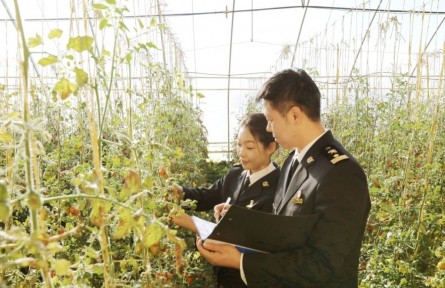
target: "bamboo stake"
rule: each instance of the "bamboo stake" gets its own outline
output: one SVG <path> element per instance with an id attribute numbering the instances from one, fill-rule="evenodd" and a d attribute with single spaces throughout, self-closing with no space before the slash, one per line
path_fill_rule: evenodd
<path id="1" fill-rule="evenodd" d="M 40 231 L 38 215 L 38 210 L 41 205 L 40 197 L 41 197 L 39 190 L 36 189 L 34 179 L 38 175 L 32 165 L 36 165 L 37 161 L 33 152 L 33 148 L 35 145 L 34 132 L 31 124 L 31 117 L 29 109 L 29 80 L 28 76 L 29 60 L 30 53 L 26 41 L 20 13 L 17 0 L 14 0 L 14 2 L 16 13 L 17 29 L 20 37 L 19 44 L 21 41 L 23 55 L 22 62 L 20 62 L 20 68 L 22 80 L 23 80 L 21 93 L 23 101 L 23 121 L 25 124 L 25 142 L 24 140 L 26 158 L 25 165 L 25 175 L 27 183 L 27 192 L 28 202 L 31 218 L 31 228 L 32 238 L 39 242 L 40 235 Z M 38 256 L 42 260 L 40 270 L 47 288 L 52 288 L 53 286 L 49 272 L 48 262 L 44 250 L 39 250 L 40 252 Z"/>
<path id="2" fill-rule="evenodd" d="M 89 124 L 89 131 L 92 148 L 92 155 L 94 179 L 97 185 L 98 189 L 96 193 L 101 197 L 105 197 L 104 188 L 104 180 L 102 170 L 100 147 L 100 139 L 97 132 L 97 124 L 93 112 L 96 104 L 94 96 L 98 97 L 98 94 L 94 94 L 94 85 L 91 85 L 86 94 L 89 105 L 86 105 L 87 116 Z M 114 277 L 114 265 L 111 254 L 110 249 L 109 237 L 107 229 L 107 225 L 100 225 L 99 239 L 103 255 L 104 283 L 105 288 L 115 288 Z M 83 24 L 86 34 L 88 31 L 87 19 L 88 19 L 87 13 L 88 5 L 85 0 L 82 2 L 83 8 Z M 104 217 L 104 209 L 101 205 L 99 209 L 99 222 L 102 222 Z M 100 111 L 99 103 L 98 101 L 97 106 L 98 111 Z M 87 64 L 91 64 L 89 60 Z M 114 61 L 112 66 L 114 68 Z M 99 119 L 99 125 L 100 124 L 100 117 Z M 110 82 L 110 88 L 112 83 Z M 110 93 L 109 89 L 108 93 Z"/>
<path id="3" fill-rule="evenodd" d="M 445 54 L 443 57 L 442 67 L 439 79 L 439 87 L 436 98 L 436 109 L 432 124 L 431 126 L 429 143 L 425 165 L 427 168 L 424 179 L 425 183 L 423 191 L 421 206 L 420 206 L 417 224 L 416 233 L 416 243 L 414 251 L 413 258 L 414 259 L 416 258 L 419 250 L 420 243 L 421 227 L 423 220 L 425 206 L 427 195 L 429 188 L 429 184 L 428 177 L 429 173 L 426 173 L 432 168 L 428 168 L 432 162 L 432 156 L 434 149 L 435 142 L 437 133 L 437 120 L 439 117 L 441 102 L 441 93 L 440 93 L 443 83 L 444 74 L 445 68 Z M 427 77 L 427 83 L 428 87 L 427 91 L 429 91 L 428 81 L 429 77 Z M 445 41 L 443 46 L 445 50 Z"/>
<path id="4" fill-rule="evenodd" d="M 92 146 L 93 156 L 94 178 L 98 187 L 98 191 L 97 192 L 100 197 L 105 197 L 103 176 L 101 167 L 101 162 L 99 153 L 98 136 L 97 132 L 96 123 L 92 112 L 95 106 L 93 94 L 95 94 L 90 90 L 89 97 L 89 103 L 90 105 L 86 107 L 89 124 L 89 128 L 90 136 Z M 100 238 L 101 248 L 103 253 L 104 267 L 104 286 L 107 288 L 111 288 L 115 287 L 114 282 L 114 267 L 110 251 L 110 247 L 108 233 L 105 225 L 100 225 Z M 99 210 L 99 219 L 103 219 L 104 215 L 104 210 L 102 206 Z M 99 220 L 101 222 L 103 221 Z"/>
<path id="5" fill-rule="evenodd" d="M 411 116 L 411 121 L 414 122 L 418 117 L 417 113 L 419 109 L 417 109 L 420 99 L 422 87 L 422 62 L 423 52 L 422 54 L 423 49 L 422 45 L 423 33 L 424 17 L 424 13 L 422 13 L 422 27 L 421 31 L 422 31 L 420 39 L 418 54 L 417 62 L 416 89 L 416 96 L 414 106 L 412 105 L 412 101 L 408 101 L 408 112 Z M 406 197 L 407 189 L 409 178 L 409 166 L 411 162 L 412 154 L 414 143 L 414 135 L 416 131 L 412 130 L 409 144 L 408 151 L 407 159 L 405 165 L 405 170 L 403 184 L 403 188 L 401 196 L 399 201 L 399 205 L 402 206 L 404 201 Z M 400 214 L 400 221 L 402 224 L 402 215 Z"/>

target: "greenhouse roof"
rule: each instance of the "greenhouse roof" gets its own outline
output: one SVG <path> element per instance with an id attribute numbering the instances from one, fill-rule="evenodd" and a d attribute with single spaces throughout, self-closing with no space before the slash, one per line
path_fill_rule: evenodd
<path id="1" fill-rule="evenodd" d="M 197 94 L 205 96 L 197 101 L 203 111 L 203 121 L 208 130 L 208 141 L 214 143 L 226 143 L 231 140 L 239 117 L 262 82 L 275 71 L 289 67 L 302 67 L 310 72 L 325 90 L 323 94 L 329 99 L 331 83 L 347 83 L 350 78 L 357 73 L 380 79 L 380 87 L 389 87 L 384 78 L 395 73 L 416 75 L 420 55 L 435 57 L 443 52 L 445 3 L 439 0 L 423 1 L 392 1 L 388 0 L 352 1 L 319 0 L 285 1 L 221 1 L 190 0 L 186 1 L 155 1 L 121 1 L 127 9 L 122 12 L 128 30 L 129 42 L 144 37 L 131 26 L 144 25 L 149 26 L 153 19 L 166 26 L 166 34 L 156 33 L 144 36 L 159 49 L 151 54 L 151 61 L 168 61 L 172 67 L 181 67 L 187 80 Z M 25 32 L 28 37 L 42 37 L 57 27 L 74 35 L 79 31 L 86 31 L 101 41 L 96 50 L 107 44 L 106 30 L 91 28 L 95 25 L 102 25 L 103 10 L 100 5 L 108 5 L 109 1 L 95 1 L 97 10 L 82 12 L 82 1 L 24 0 L 18 2 L 22 16 Z M 17 41 L 14 0 L 3 0 L 0 12 L 0 32 L 5 42 L 0 49 L 0 80 L 5 85 L 19 85 L 13 80 L 18 76 L 17 59 Z M 35 77 L 49 76 L 38 63 L 44 54 L 56 55 L 65 45 L 63 35 L 59 42 L 45 41 L 45 46 L 32 54 L 32 65 Z M 435 67 L 433 62 L 429 62 L 430 76 L 439 75 L 440 67 Z M 135 70 L 132 75 L 135 79 L 143 74 L 143 70 Z M 89 21 L 74 21 L 84 17 L 85 12 Z"/>

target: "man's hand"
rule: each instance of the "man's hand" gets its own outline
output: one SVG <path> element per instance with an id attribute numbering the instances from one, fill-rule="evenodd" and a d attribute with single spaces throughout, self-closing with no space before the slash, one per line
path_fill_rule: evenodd
<path id="1" fill-rule="evenodd" d="M 241 254 L 233 245 L 227 244 L 222 243 L 208 239 L 204 243 L 198 236 L 197 238 L 196 245 L 198 250 L 203 257 L 211 264 L 215 266 L 226 267 L 231 268 L 240 269 L 240 260 Z"/>

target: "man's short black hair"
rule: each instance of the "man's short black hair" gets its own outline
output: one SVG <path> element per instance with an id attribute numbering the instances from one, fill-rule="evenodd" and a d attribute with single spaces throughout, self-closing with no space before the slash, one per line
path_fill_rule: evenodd
<path id="1" fill-rule="evenodd" d="M 267 100 L 271 105 L 275 109 L 281 114 L 284 115 L 294 106 L 298 106 L 309 118 L 315 121 L 320 120 L 320 92 L 317 86 L 310 76 L 302 69 L 292 70 L 294 69 L 286 69 L 275 74 L 266 81 L 258 93 L 256 99 L 258 101 L 263 100 Z"/>

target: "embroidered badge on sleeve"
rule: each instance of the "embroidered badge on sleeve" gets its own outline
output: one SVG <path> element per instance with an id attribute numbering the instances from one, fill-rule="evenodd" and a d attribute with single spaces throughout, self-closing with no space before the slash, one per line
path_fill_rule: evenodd
<path id="1" fill-rule="evenodd" d="M 323 151 L 325 155 L 326 155 L 329 161 L 333 164 L 335 164 L 343 160 L 349 159 L 349 157 L 341 152 L 336 147 L 332 145 L 329 145 L 325 147 Z"/>

